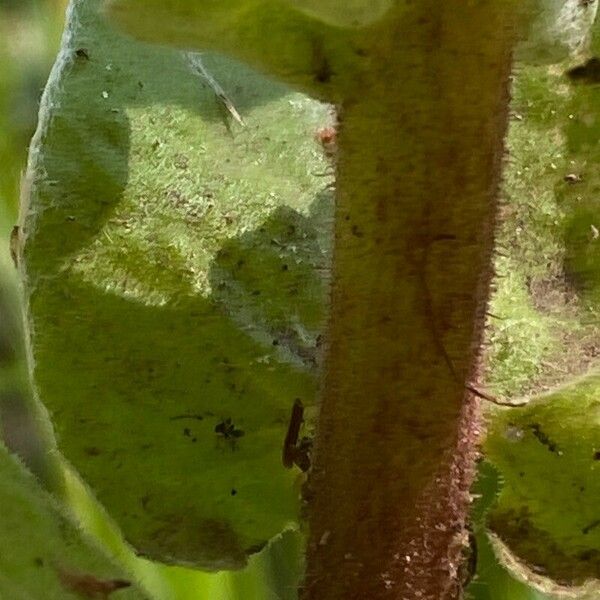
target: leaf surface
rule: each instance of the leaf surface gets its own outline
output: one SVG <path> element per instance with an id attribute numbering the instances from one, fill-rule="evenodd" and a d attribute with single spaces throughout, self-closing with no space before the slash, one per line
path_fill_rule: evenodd
<path id="1" fill-rule="evenodd" d="M 13 600 L 30 600 L 34 599 L 63 600 L 90 597 L 84 594 L 96 590 L 119 590 L 118 597 L 124 600 L 139 600 L 149 597 L 96 547 L 63 513 L 57 504 L 23 468 L 21 464 L 1 446 L 0 451 L 0 503 L 2 510 L 0 521 L 0 597 Z"/>
<path id="2" fill-rule="evenodd" d="M 270 539 L 298 518 L 301 472 L 283 467 L 281 456 L 293 402 L 299 397 L 306 408 L 304 434 L 310 434 L 327 272 L 331 202 L 327 161 L 313 136 L 329 119 L 328 109 L 223 58 L 203 56 L 204 67 L 219 82 L 246 122 L 245 128 L 235 122 L 207 79 L 200 76 L 184 54 L 138 43 L 113 31 L 98 12 L 101 1 L 73 1 L 62 49 L 43 100 L 40 125 L 32 146 L 28 175 L 31 189 L 24 224 L 27 240 L 23 260 L 33 352 L 35 385 L 52 418 L 60 450 L 85 479 L 140 554 L 209 568 L 240 567 Z"/>

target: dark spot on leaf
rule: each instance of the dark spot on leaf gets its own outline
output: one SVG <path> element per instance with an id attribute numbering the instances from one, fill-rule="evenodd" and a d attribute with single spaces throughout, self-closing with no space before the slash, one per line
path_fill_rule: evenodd
<path id="1" fill-rule="evenodd" d="M 85 449 L 84 447 L 84 452 L 89 456 L 97 456 L 101 454 L 101 450 L 99 448 L 95 447 L 86 447 Z"/>
<path id="2" fill-rule="evenodd" d="M 538 441 L 545 446 L 552 452 L 560 455 L 562 454 L 558 448 L 557 444 L 550 439 L 542 430 L 540 425 L 537 423 L 533 423 L 528 425 L 529 428 Z"/>
<path id="3" fill-rule="evenodd" d="M 596 528 L 600 525 L 600 519 L 596 519 L 587 525 L 581 530 L 584 535 L 586 535 L 591 531 Z"/>
<path id="4" fill-rule="evenodd" d="M 264 542 L 250 546 L 246 549 L 246 553 L 248 554 L 252 554 L 260 552 L 267 544 L 267 542 Z"/>
<path id="5" fill-rule="evenodd" d="M 191 430 L 188 428 L 184 428 L 183 433 L 184 436 L 189 437 L 191 436 Z"/>
<path id="6" fill-rule="evenodd" d="M 600 83 L 600 58 L 597 57 L 593 57 L 581 65 L 574 67 L 566 72 L 567 77 L 572 81 L 581 83 L 590 84 Z"/>
<path id="7" fill-rule="evenodd" d="M 600 451 L 595 451 L 593 456 L 593 460 L 598 461 L 600 461 Z"/>
<path id="8" fill-rule="evenodd" d="M 131 586 L 131 582 L 119 579 L 100 579 L 93 575 L 73 572 L 66 569 L 57 567 L 57 573 L 62 584 L 69 591 L 83 598 L 103 598 L 107 599 L 112 592 Z"/>
<path id="9" fill-rule="evenodd" d="M 230 440 L 236 439 L 241 437 L 245 435 L 244 431 L 236 428 L 232 422 L 231 418 L 227 418 L 220 422 L 216 425 L 214 431 L 220 436 L 225 439 Z"/>
<path id="10" fill-rule="evenodd" d="M 88 50 L 85 48 L 78 48 L 75 52 L 76 57 L 79 59 L 84 61 L 88 61 L 90 58 Z"/>
<path id="11" fill-rule="evenodd" d="M 331 66 L 327 57 L 324 51 L 322 39 L 315 39 L 313 42 L 313 53 L 312 60 L 313 66 L 314 80 L 320 83 L 328 83 L 333 75 Z"/>
<path id="12" fill-rule="evenodd" d="M 331 66 L 325 57 L 317 67 L 315 71 L 315 80 L 320 83 L 327 83 L 331 80 L 332 74 Z"/>
<path id="13" fill-rule="evenodd" d="M 36 557 L 35 556 L 34 561 L 35 566 L 39 567 L 43 567 L 44 566 L 44 562 L 42 558 L 40 557 Z"/>
<path id="14" fill-rule="evenodd" d="M 170 420 L 179 420 L 186 419 L 199 420 L 203 420 L 204 418 L 202 415 L 198 414 L 179 414 L 181 415 L 176 415 L 172 417 L 170 417 Z M 208 383 L 210 380 L 205 381 Z"/>
<path id="15" fill-rule="evenodd" d="M 237 495 L 237 491 L 235 488 L 230 490 L 232 491 L 230 492 L 231 496 L 233 496 Z"/>
<path id="16" fill-rule="evenodd" d="M 19 267 L 18 266 L 20 251 L 20 233 L 21 229 L 18 225 L 14 225 L 11 231 L 9 247 L 12 260 L 15 267 Z"/>

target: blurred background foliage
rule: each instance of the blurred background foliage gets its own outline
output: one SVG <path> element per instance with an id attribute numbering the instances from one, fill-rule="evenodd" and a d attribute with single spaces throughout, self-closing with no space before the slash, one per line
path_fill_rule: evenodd
<path id="1" fill-rule="evenodd" d="M 0 5 L 0 55 L 2 62 L 2 71 L 0 78 L 0 161 L 2 168 L 0 175 L 0 214 L 3 220 L 14 217 L 17 209 L 19 179 L 26 160 L 28 144 L 36 126 L 38 102 L 59 46 L 67 0 L 1 0 Z M 7 237 L 6 224 L 2 223 L 2 236 Z"/>

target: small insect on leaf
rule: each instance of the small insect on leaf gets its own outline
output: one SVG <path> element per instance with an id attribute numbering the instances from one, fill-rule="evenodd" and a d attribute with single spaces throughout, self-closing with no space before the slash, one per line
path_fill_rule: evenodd
<path id="1" fill-rule="evenodd" d="M 311 465 L 310 460 L 310 453 L 312 449 L 312 439 L 305 437 L 298 441 L 300 429 L 303 422 L 304 408 L 300 399 L 296 399 L 293 406 L 287 433 L 284 442 L 282 456 L 283 465 L 287 468 L 292 468 L 295 464 L 304 472 L 308 471 Z"/>
<path id="2" fill-rule="evenodd" d="M 214 431 L 219 435 L 225 439 L 231 440 L 234 439 L 239 438 L 245 435 L 244 431 L 240 429 L 236 429 L 235 425 L 232 422 L 231 418 L 227 418 L 222 421 L 216 425 Z"/>
<path id="3" fill-rule="evenodd" d="M 286 468 L 290 468 L 293 466 L 295 457 L 300 429 L 303 419 L 304 408 L 300 399 L 296 399 L 294 402 L 286 436 L 284 441 L 282 457 L 283 464 Z"/>

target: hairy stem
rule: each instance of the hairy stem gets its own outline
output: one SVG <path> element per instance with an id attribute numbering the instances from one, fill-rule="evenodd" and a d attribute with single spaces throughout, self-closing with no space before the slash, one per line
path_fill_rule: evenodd
<path id="1" fill-rule="evenodd" d="M 347 94 L 340 111 L 338 179 L 332 297 L 319 430 L 312 476 L 306 494 L 310 531 L 306 575 L 302 595 L 304 600 L 448 599 L 461 597 L 460 567 L 465 541 L 465 526 L 479 427 L 476 399 L 464 389 L 477 370 L 477 357 L 488 287 L 493 226 L 507 115 L 511 51 L 515 36 L 509 2 L 421 1 L 401 15 L 373 48 L 369 67 L 357 74 L 355 92 Z"/>

